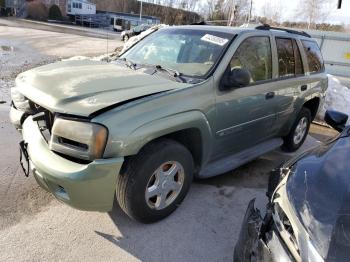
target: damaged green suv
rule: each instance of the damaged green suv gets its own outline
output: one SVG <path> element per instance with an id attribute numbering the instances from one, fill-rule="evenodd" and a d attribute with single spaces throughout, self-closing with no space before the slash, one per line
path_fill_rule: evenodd
<path id="1" fill-rule="evenodd" d="M 194 177 L 206 178 L 218 175 L 233 169 L 269 151 L 282 146 L 285 150 L 293 151 L 299 148 L 306 138 L 310 124 L 322 103 L 328 83 L 320 51 L 317 44 L 306 33 L 263 26 L 253 29 L 206 26 L 183 26 L 165 28 L 151 34 L 128 50 L 116 60 L 110 63 L 87 60 L 73 61 L 63 61 L 33 69 L 19 75 L 16 80 L 16 87 L 12 89 L 11 121 L 22 134 L 24 140 L 20 143 L 22 167 L 27 175 L 31 172 L 39 184 L 54 195 L 57 199 L 81 210 L 111 211 L 115 197 L 122 209 L 132 218 L 147 223 L 162 219 L 174 211 L 184 198 Z"/>

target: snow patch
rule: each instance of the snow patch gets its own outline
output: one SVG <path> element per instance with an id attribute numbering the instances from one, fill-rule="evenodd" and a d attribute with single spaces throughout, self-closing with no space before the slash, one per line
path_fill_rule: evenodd
<path id="1" fill-rule="evenodd" d="M 325 101 L 322 107 L 319 111 L 317 118 L 323 120 L 326 110 L 335 110 L 349 115 L 348 125 L 349 123 L 350 125 L 350 89 L 347 87 L 342 85 L 338 79 L 332 75 L 328 75 L 328 88 L 326 92 L 326 96 Z"/>
<path id="2" fill-rule="evenodd" d="M 105 59 L 110 55 L 105 54 L 104 55 L 96 56 L 96 57 L 80 56 L 75 56 L 68 58 L 60 60 L 62 61 L 70 61 L 85 60 L 100 61 L 104 61 L 104 59 Z"/>

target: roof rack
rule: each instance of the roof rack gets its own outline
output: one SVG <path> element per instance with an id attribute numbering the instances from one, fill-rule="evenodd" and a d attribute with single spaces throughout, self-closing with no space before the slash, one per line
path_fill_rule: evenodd
<path id="1" fill-rule="evenodd" d="M 255 29 L 260 30 L 277 30 L 287 32 L 293 34 L 301 35 L 307 37 L 311 38 L 311 36 L 307 33 L 304 31 L 298 31 L 290 29 L 277 27 L 271 27 L 271 26 L 267 24 L 263 24 L 263 25 L 255 27 Z"/>

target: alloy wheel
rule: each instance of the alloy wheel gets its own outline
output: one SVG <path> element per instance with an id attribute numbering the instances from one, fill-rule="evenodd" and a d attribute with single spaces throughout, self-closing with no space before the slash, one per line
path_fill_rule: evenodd
<path id="1" fill-rule="evenodd" d="M 153 209 L 157 210 L 161 210 L 169 206 L 176 199 L 180 192 L 183 186 L 185 178 L 184 168 L 179 162 L 175 161 L 169 161 L 162 164 L 152 175 L 148 182 L 145 193 L 145 198 L 148 206 Z"/>
<path id="2" fill-rule="evenodd" d="M 300 143 L 303 139 L 306 133 L 308 124 L 308 119 L 305 117 L 304 117 L 300 119 L 298 124 L 295 130 L 293 140 L 296 145 Z"/>

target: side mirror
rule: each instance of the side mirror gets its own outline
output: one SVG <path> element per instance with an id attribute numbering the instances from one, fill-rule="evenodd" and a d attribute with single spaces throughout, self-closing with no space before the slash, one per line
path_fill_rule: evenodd
<path id="1" fill-rule="evenodd" d="M 348 119 L 348 115 L 337 111 L 327 110 L 325 116 L 324 121 L 325 119 L 326 123 L 339 132 L 342 132 L 344 129 L 346 125 Z"/>
<path id="2" fill-rule="evenodd" d="M 235 88 L 239 88 L 247 86 L 250 84 L 251 75 L 249 71 L 247 69 L 239 68 L 235 68 L 231 70 L 230 70 L 226 77 L 226 78 L 223 83 L 225 89 Z"/>

